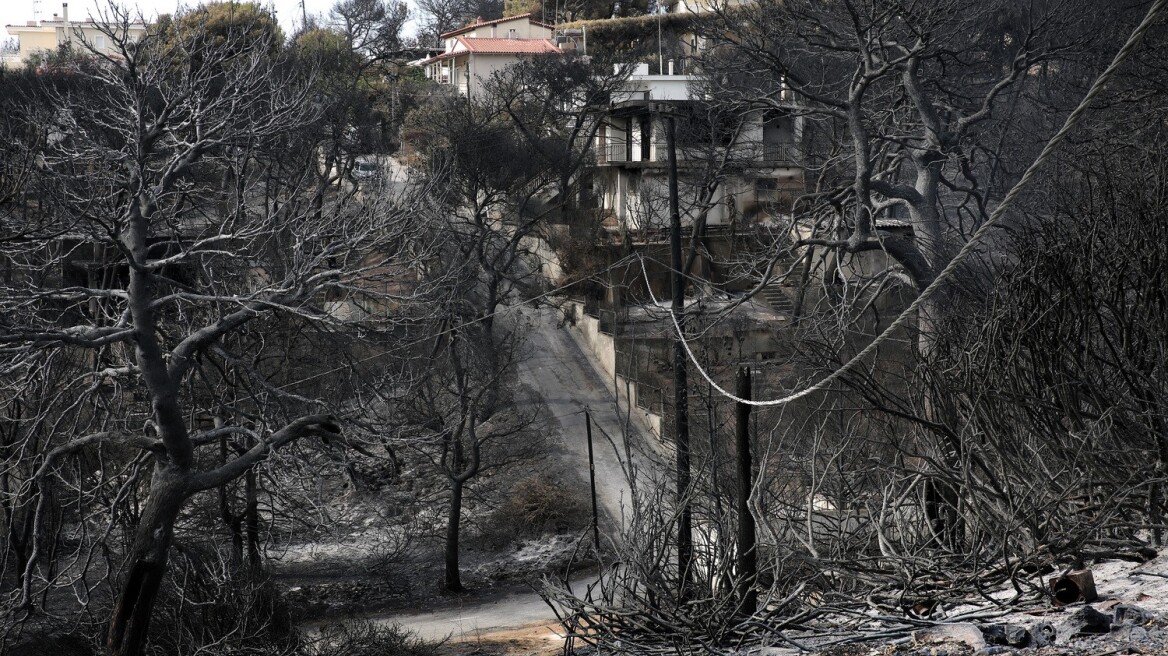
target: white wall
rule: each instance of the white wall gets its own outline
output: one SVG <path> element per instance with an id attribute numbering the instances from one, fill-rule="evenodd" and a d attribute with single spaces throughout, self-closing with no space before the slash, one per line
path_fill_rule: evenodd
<path id="1" fill-rule="evenodd" d="M 659 440 L 663 440 L 663 418 L 659 415 L 637 407 L 637 385 L 616 373 L 616 351 L 614 338 L 601 332 L 599 328 L 599 320 L 584 313 L 583 305 L 579 303 L 569 303 L 575 314 L 575 322 L 569 333 L 602 371 L 622 411 L 629 412 L 633 420 L 638 426 Z"/>
<path id="2" fill-rule="evenodd" d="M 689 85 L 692 77 L 684 75 L 641 75 L 633 74 L 628 80 L 621 91 L 614 93 L 612 99 L 613 103 L 631 100 L 685 100 L 689 98 Z"/>
<path id="3" fill-rule="evenodd" d="M 517 63 L 520 59 L 514 54 L 473 54 L 469 56 L 470 78 L 469 92 L 472 97 L 482 92 L 483 82 L 488 80 L 495 73 Z"/>

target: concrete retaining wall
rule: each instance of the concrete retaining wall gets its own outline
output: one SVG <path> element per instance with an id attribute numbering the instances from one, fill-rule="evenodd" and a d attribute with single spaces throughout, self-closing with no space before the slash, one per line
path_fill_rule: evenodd
<path id="1" fill-rule="evenodd" d="M 616 346 L 614 337 L 601 332 L 599 320 L 586 314 L 582 303 L 569 303 L 575 314 L 575 321 L 571 328 L 571 333 L 578 343 L 593 357 L 593 361 L 603 373 L 606 381 L 614 395 L 622 412 L 631 412 L 631 417 L 638 427 L 652 435 L 659 440 L 663 440 L 663 417 L 638 406 L 638 385 L 617 373 L 616 358 Z"/>

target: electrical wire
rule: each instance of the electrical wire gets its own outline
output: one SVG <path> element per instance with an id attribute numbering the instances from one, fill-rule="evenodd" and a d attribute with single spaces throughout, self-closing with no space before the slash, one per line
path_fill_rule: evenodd
<path id="1" fill-rule="evenodd" d="M 701 376 L 723 396 L 739 403 L 762 407 L 781 406 L 822 390 L 838 380 L 871 354 L 897 330 L 905 326 L 925 301 L 932 296 L 1000 220 L 1043 165 L 1084 117 L 1091 104 L 1103 91 L 1120 66 L 1128 59 L 1167 4 L 1168 0 L 1156 0 L 1140 24 L 1135 28 L 1122 48 L 1117 52 L 1110 65 L 1099 75 L 1075 110 L 1068 116 L 1061 129 L 1051 138 L 1038 156 L 989 217 L 934 279 L 893 322 L 848 361 L 817 382 L 801 390 L 770 400 L 755 400 L 741 398 L 720 386 L 706 371 L 696 357 L 685 336 L 676 313 L 670 308 L 669 313 L 679 340 Z M 649 281 L 643 258 L 638 257 L 647 286 Z M 659 303 L 649 287 L 649 293 L 655 304 Z"/>

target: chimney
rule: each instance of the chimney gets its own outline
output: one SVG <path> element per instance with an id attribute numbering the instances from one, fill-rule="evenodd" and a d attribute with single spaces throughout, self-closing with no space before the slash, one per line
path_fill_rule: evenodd
<path id="1" fill-rule="evenodd" d="M 66 42 L 72 45 L 73 39 L 73 33 L 69 19 L 68 6 L 68 2 L 62 2 L 62 17 L 64 36 Z"/>

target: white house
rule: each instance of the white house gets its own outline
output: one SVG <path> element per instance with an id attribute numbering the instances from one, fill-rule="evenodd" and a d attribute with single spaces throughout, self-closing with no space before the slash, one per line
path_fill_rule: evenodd
<path id="1" fill-rule="evenodd" d="M 462 95 L 475 96 L 482 83 L 493 73 L 517 62 L 521 57 L 528 56 L 561 53 L 552 40 L 555 28 L 533 19 L 531 13 L 488 21 L 480 22 L 441 35 L 444 46 L 443 53 L 420 62 L 430 79 L 442 84 L 454 85 Z"/>
<path id="2" fill-rule="evenodd" d="M 740 130 L 734 132 L 719 123 L 726 119 L 704 115 L 704 104 L 692 94 L 697 76 L 674 73 L 674 63 L 670 61 L 661 74 L 651 74 L 647 64 L 635 65 L 620 93 L 614 94 L 605 112 L 595 142 L 598 166 L 593 179 L 593 194 L 610 219 L 605 223 L 619 230 L 663 228 L 667 223 L 667 176 L 666 115 L 675 117 L 679 175 L 683 198 L 692 199 L 700 196 L 697 187 L 708 183 L 710 167 L 728 152 L 729 173 L 716 189 L 707 207 L 682 207 L 683 222 L 690 223 L 704 210 L 708 226 L 766 222 L 790 211 L 786 198 L 803 191 L 804 177 L 797 144 L 802 140 L 802 120 L 795 116 L 758 112 L 746 116 Z"/>
<path id="3" fill-rule="evenodd" d="M 62 12 L 48 20 L 30 21 L 23 25 L 5 25 L 7 32 L 19 40 L 19 49 L 15 56 L 5 57 L 2 62 L 9 67 L 21 66 L 34 54 L 56 51 L 62 45 L 70 44 L 75 50 L 82 51 L 87 49 L 106 55 L 116 55 L 115 44 L 111 43 L 107 33 L 113 30 L 120 35 L 124 29 L 131 40 L 138 40 L 145 34 L 147 27 L 144 23 L 134 23 L 127 26 L 108 26 L 90 18 L 77 22 L 70 21 L 68 3 L 62 3 Z"/>

